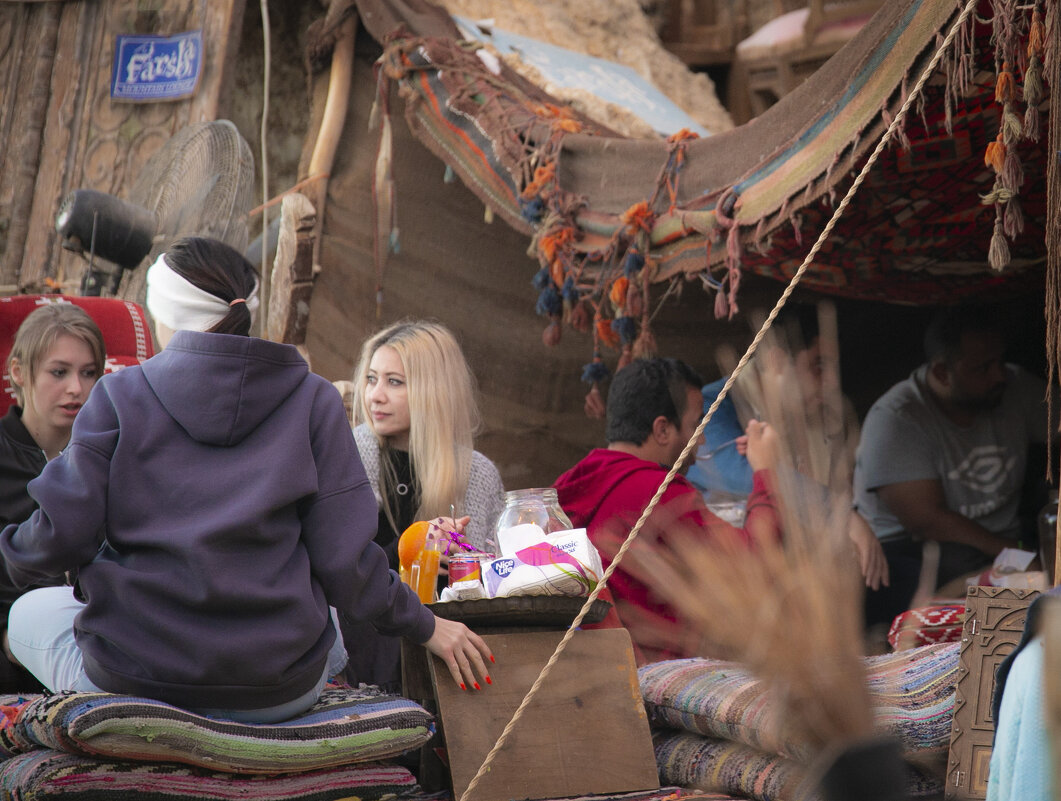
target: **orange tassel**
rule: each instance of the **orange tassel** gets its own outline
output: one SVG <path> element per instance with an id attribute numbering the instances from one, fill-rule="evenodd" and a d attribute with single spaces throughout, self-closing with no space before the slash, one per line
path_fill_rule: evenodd
<path id="1" fill-rule="evenodd" d="M 640 230 L 650 234 L 653 216 L 654 216 L 647 201 L 642 201 L 635 204 L 629 208 L 623 213 L 621 218 L 626 227 L 626 231 L 628 235 L 633 236 Z"/>
<path id="2" fill-rule="evenodd" d="M 1002 140 L 1002 135 L 1000 131 L 995 141 L 987 145 L 984 161 L 986 166 L 991 167 L 996 174 L 1000 174 L 1004 167 L 1006 155 L 1006 147 Z"/>
<path id="3" fill-rule="evenodd" d="M 1045 27 L 1041 19 L 1039 10 L 1036 7 L 1033 11 L 1029 32 L 1027 52 L 1029 56 L 1035 56 L 1041 58 L 1043 53 L 1045 38 Z"/>
<path id="4" fill-rule="evenodd" d="M 535 169 L 533 178 L 522 191 L 521 196 L 524 199 L 530 199 L 540 194 L 545 185 L 555 180 L 555 164 L 551 163 Z"/>
<path id="5" fill-rule="evenodd" d="M 1011 102 L 1015 96 L 1015 91 L 1013 75 L 1009 70 L 1008 63 L 1004 61 L 1002 69 L 998 76 L 996 84 L 995 97 L 996 102 L 1002 103 Z"/>
<path id="6" fill-rule="evenodd" d="M 596 321 L 596 333 L 598 338 L 601 343 L 611 348 L 616 349 L 620 346 L 620 336 L 611 327 L 611 320 L 601 318 Z"/>
<path id="7" fill-rule="evenodd" d="M 541 237 L 539 241 L 539 247 L 548 265 L 554 264 L 574 240 L 574 232 L 569 228 L 555 228 Z M 560 281 L 558 285 L 564 283 Z"/>
<path id="8" fill-rule="evenodd" d="M 583 131 L 583 125 L 576 120 L 570 119 L 561 119 L 553 124 L 553 128 L 570 133 L 577 133 Z"/>
<path id="9" fill-rule="evenodd" d="M 683 128 L 666 138 L 666 142 L 673 144 L 694 140 L 699 138 L 699 134 L 686 128 Z"/>
<path id="10" fill-rule="evenodd" d="M 614 281 L 609 292 L 609 298 L 616 310 L 622 309 L 625 305 L 629 284 L 629 280 L 625 276 L 621 276 Z"/>

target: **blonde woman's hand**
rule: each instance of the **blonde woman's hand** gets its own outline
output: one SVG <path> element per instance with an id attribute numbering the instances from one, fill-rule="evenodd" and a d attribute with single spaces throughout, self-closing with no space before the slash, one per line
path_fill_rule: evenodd
<path id="1" fill-rule="evenodd" d="M 480 678 L 487 684 L 492 684 L 486 663 L 494 661 L 492 653 L 481 637 L 470 630 L 462 623 L 445 619 L 436 616 L 435 630 L 431 638 L 425 643 L 425 647 L 444 662 L 455 682 L 464 690 L 470 687 L 481 690 Z"/>
<path id="2" fill-rule="evenodd" d="M 429 536 L 437 538 L 442 542 L 440 561 L 440 575 L 444 576 L 448 575 L 448 561 L 451 553 L 459 552 L 459 548 L 454 541 L 453 534 L 463 539 L 465 529 L 470 521 L 470 515 L 455 519 L 448 517 L 438 517 L 429 521 Z"/>

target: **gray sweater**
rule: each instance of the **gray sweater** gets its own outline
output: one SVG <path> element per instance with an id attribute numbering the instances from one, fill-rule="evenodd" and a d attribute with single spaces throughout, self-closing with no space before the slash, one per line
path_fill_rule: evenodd
<path id="1" fill-rule="evenodd" d="M 465 531 L 467 541 L 480 550 L 487 551 L 496 549 L 494 529 L 504 505 L 504 489 L 498 470 L 490 460 L 478 451 L 473 451 L 468 484 L 462 507 L 457 513 L 472 517 Z M 382 501 L 379 485 L 380 461 L 378 441 L 368 425 L 362 424 L 354 427 L 354 438 L 378 505 Z"/>

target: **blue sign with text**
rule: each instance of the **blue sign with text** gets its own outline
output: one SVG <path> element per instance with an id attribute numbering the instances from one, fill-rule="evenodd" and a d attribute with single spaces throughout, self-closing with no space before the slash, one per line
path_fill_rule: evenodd
<path id="1" fill-rule="evenodd" d="M 111 88 L 111 97 L 117 100 L 149 102 L 180 99 L 194 94 L 202 69 L 202 30 L 196 30 L 170 36 L 142 35 L 119 35 L 116 41 L 114 65 Z"/>

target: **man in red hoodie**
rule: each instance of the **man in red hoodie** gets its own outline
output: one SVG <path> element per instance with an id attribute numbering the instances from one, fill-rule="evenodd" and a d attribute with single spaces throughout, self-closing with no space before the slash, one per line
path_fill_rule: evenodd
<path id="1" fill-rule="evenodd" d="M 617 373 L 609 390 L 607 406 L 606 448 L 595 449 L 555 481 L 559 501 L 575 527 L 585 528 L 607 567 L 694 433 L 701 417 L 701 377 L 687 365 L 677 359 L 638 359 Z M 680 474 L 673 479 L 623 563 L 612 576 L 603 597 L 610 596 L 614 609 L 602 626 L 625 626 L 631 631 L 639 664 L 694 655 L 696 642 L 688 626 L 682 625 L 674 609 L 657 594 L 636 565 L 636 550 L 646 548 L 667 548 L 667 538 L 680 530 L 704 533 L 732 528 L 708 511 L 698 490 Z M 745 527 L 737 533 L 744 539 L 779 534 L 777 507 L 769 488 L 767 469 L 774 464 L 778 435 L 769 425 L 753 420 L 748 423 L 747 457 L 753 469 L 753 490 L 748 498 Z"/>

